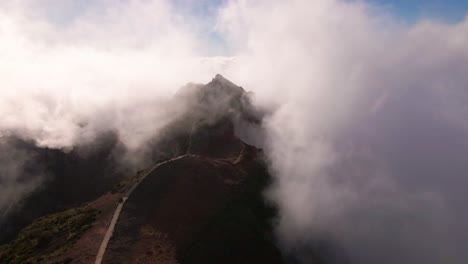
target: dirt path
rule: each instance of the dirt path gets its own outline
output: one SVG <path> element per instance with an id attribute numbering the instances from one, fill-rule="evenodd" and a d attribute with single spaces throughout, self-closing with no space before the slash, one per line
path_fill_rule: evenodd
<path id="1" fill-rule="evenodd" d="M 101 263 L 106 249 L 109 241 L 112 235 L 119 216 L 124 204 L 128 197 L 123 197 L 121 201 L 119 203 L 115 211 L 108 229 L 104 237 L 104 239 L 99 249 L 98 254 L 97 253 L 95 264 L 100 264 Z"/>
<path id="2" fill-rule="evenodd" d="M 117 222 L 124 205 L 126 201 L 143 180 L 157 168 L 162 165 L 185 157 L 188 155 L 182 155 L 175 158 L 165 161 L 159 163 L 152 168 L 138 181 L 132 186 L 124 197 L 119 202 L 115 210 L 111 221 L 107 230 L 96 257 L 95 264 L 101 264 L 106 250 L 109 242 L 113 234 L 115 226 Z"/>

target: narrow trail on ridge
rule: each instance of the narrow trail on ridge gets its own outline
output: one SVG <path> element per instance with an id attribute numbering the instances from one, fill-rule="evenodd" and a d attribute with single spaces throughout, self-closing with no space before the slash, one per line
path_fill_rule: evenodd
<path id="1" fill-rule="evenodd" d="M 168 163 L 172 162 L 176 160 L 181 159 L 189 155 L 186 154 L 179 156 L 159 163 L 154 166 L 143 175 L 127 192 L 122 198 L 119 202 L 115 210 L 111 221 L 107 230 L 96 257 L 95 264 L 101 264 L 109 242 L 113 234 L 115 226 L 119 218 L 121 212 L 126 201 L 143 180 L 157 168 L 162 165 Z"/>

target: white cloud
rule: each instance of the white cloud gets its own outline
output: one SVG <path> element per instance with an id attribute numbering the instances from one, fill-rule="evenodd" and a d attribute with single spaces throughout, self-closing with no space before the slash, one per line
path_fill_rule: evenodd
<path id="1" fill-rule="evenodd" d="M 0 131 L 16 131 L 36 140 L 41 145 L 57 148 L 70 146 L 85 139 L 94 130 L 116 128 L 123 134 L 129 134 L 127 125 L 118 126 L 121 118 L 137 118 L 141 134 L 149 134 L 165 123 L 162 112 L 168 108 L 162 103 L 180 87 L 189 81 L 206 82 L 223 66 L 224 58 L 207 58 L 203 56 L 206 42 L 199 38 L 194 26 L 187 24 L 184 17 L 176 12 L 167 1 L 129 1 L 125 2 L 101 1 L 85 9 L 72 21 L 63 25 L 50 20 L 45 7 L 33 1 L 18 1 L 13 4 L 1 6 L 0 17 L 0 73 L 2 85 L 0 89 L 0 112 L 4 118 L 0 125 Z M 54 6 L 55 1 L 45 1 L 46 6 Z M 134 136 L 132 140 L 144 141 L 145 137 L 139 138 Z M 82 123 L 89 123 L 85 128 L 81 127 Z M 138 109 L 138 113 L 132 112 L 132 108 Z"/>
<path id="2" fill-rule="evenodd" d="M 220 13 L 218 26 L 239 51 L 236 66 L 229 76 L 249 89 L 254 87 L 259 102 L 279 105 L 279 109 L 266 123 L 269 134 L 267 149 L 272 162 L 272 170 L 278 179 L 269 194 L 280 207 L 278 235 L 286 248 L 304 258 L 310 246 L 321 242 L 331 247 L 337 262 L 369 263 L 461 263 L 467 256 L 462 247 L 468 240 L 468 234 L 463 224 L 468 218 L 462 202 L 467 182 L 464 176 L 468 171 L 462 158 L 468 156 L 468 145 L 463 143 L 468 135 L 467 125 L 468 86 L 468 18 L 457 24 L 423 21 L 414 25 L 406 25 L 382 12 L 381 8 L 357 1 L 240 1 L 231 1 Z"/>
<path id="3" fill-rule="evenodd" d="M 22 169 L 30 159 L 25 153 L 1 142 L 2 136 L 12 134 L 35 141 L 40 146 L 68 150 L 76 145 L 91 142 L 101 133 L 110 130 L 117 132 L 120 139 L 130 153 L 133 163 L 149 139 L 156 136 L 162 127 L 175 117 L 184 106 L 167 102 L 177 90 L 188 82 L 208 82 L 230 58 L 205 58 L 206 51 L 210 49 L 209 43 L 199 36 L 201 27 L 193 23 L 194 19 L 176 11 L 169 1 L 107 1 L 33 0 L 16 1 L 1 1 L 0 6 L 0 140 L 2 150 L 9 155 L 0 158 L 0 190 L 1 196 L 0 211 L 5 212 L 7 206 L 18 203 L 44 180 L 44 173 L 40 171 L 30 177 L 25 177 L 26 170 Z M 11 158 L 15 153 L 23 159 Z"/>
<path id="4" fill-rule="evenodd" d="M 468 217 L 464 205 L 467 167 L 464 159 L 468 156 L 467 134 L 468 98 L 468 19 L 456 24 L 447 24 L 426 20 L 413 25 L 406 25 L 385 13 L 385 9 L 361 1 L 305 0 L 281 1 L 228 1 L 218 13 L 217 22 L 209 27 L 206 22 L 175 9 L 169 1 L 93 1 L 92 5 L 77 6 L 76 1 L 23 1 L 0 3 L 0 133 L 15 132 L 36 140 L 38 144 L 57 148 L 68 147 L 88 139 L 101 130 L 116 129 L 127 146 L 136 149 L 163 126 L 180 106 L 168 105 L 164 102 L 185 82 L 207 82 L 217 71 L 256 94 L 257 103 L 275 107 L 276 111 L 265 123 L 268 133 L 266 149 L 271 160 L 276 182 L 269 195 L 280 207 L 278 235 L 284 248 L 304 259 L 303 249 L 322 241 L 354 263 L 459 263 L 468 257 L 463 247 L 468 241 L 468 234 L 464 225 Z M 214 29 L 225 40 L 234 57 L 206 57 L 218 44 L 201 31 Z M 71 14 L 68 20 L 61 11 Z"/>

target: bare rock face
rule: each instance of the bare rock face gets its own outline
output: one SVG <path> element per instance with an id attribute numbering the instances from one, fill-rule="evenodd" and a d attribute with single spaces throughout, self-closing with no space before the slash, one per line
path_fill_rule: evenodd
<path id="1" fill-rule="evenodd" d="M 235 158 L 235 154 L 242 150 L 242 146 L 241 141 L 236 133 L 246 125 L 260 129 L 263 114 L 254 107 L 251 102 L 251 93 L 246 92 L 243 88 L 236 85 L 218 74 L 212 81 L 205 85 L 199 84 L 189 84 L 180 89 L 176 94 L 174 98 L 174 102 L 185 106 L 186 112 L 178 119 L 166 127 L 166 129 L 161 133 L 163 136 L 158 138 L 154 145 L 153 150 L 163 152 L 163 156 L 159 153 L 153 153 L 154 160 L 160 159 L 161 157 L 168 158 L 186 153 L 197 154 L 214 157 L 230 159 Z"/>
<path id="2" fill-rule="evenodd" d="M 126 178 L 120 183 L 102 192 L 97 199 L 90 197 L 84 208 L 97 212 L 93 221 L 80 231 L 80 236 L 58 253 L 50 247 L 57 244 L 53 239 L 42 244 L 40 248 L 34 247 L 22 259 L 40 259 L 52 262 L 83 263 L 94 263 L 100 244 L 108 226 L 116 205 L 136 183 L 140 182 L 126 201 L 103 259 L 105 263 L 284 263 L 273 238 L 271 222 L 276 210 L 264 202 L 263 191 L 268 185 L 271 179 L 264 164 L 262 151 L 242 141 L 236 132 L 240 123 L 247 123 L 253 126 L 261 126 L 262 115 L 251 105 L 249 92 L 217 74 L 214 79 L 206 85 L 190 84 L 180 90 L 175 96 L 175 102 L 184 104 L 188 110 L 184 115 L 167 126 L 158 138 L 148 142 L 152 163 L 132 177 Z M 64 192 L 86 182 L 73 182 L 73 186 L 66 183 L 68 173 L 91 174 L 81 166 L 92 166 L 94 157 L 88 163 L 78 160 L 73 163 L 71 157 L 66 156 L 61 164 L 64 176 L 56 179 Z M 118 140 L 105 148 L 100 148 L 98 162 L 100 166 L 90 172 L 114 173 L 106 170 L 113 165 L 110 158 L 118 145 Z M 5 259 L 14 260 L 11 254 L 17 254 L 27 234 L 22 233 L 19 237 L 9 244 L 0 247 L 0 262 Z M 170 160 L 159 166 L 154 166 L 162 160 Z M 70 201 L 68 205 L 83 201 L 81 196 L 79 201 Z M 67 170 L 69 165 L 74 170 Z"/>
<path id="3" fill-rule="evenodd" d="M 192 117 L 205 122 L 215 122 L 220 119 L 227 118 L 233 119 L 236 118 L 243 118 L 252 122 L 260 122 L 262 117 L 260 113 L 256 112 L 251 103 L 251 93 L 246 92 L 242 87 L 238 86 L 226 79 L 218 73 L 215 78 L 213 78 L 211 82 L 205 85 L 197 84 L 189 84 L 179 90 L 175 97 L 182 100 L 183 103 L 187 105 Z"/>

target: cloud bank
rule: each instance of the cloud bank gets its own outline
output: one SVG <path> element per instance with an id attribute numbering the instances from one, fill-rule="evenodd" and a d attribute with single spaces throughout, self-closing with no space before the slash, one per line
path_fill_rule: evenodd
<path id="1" fill-rule="evenodd" d="M 167 105 L 166 100 L 185 82 L 206 82 L 218 72 L 256 94 L 256 104 L 275 109 L 265 122 L 267 135 L 265 147 L 276 181 L 266 196 L 279 206 L 280 214 L 277 220 L 277 238 L 286 255 L 291 255 L 303 263 L 309 263 L 315 251 L 331 263 L 460 263 L 468 257 L 465 246 L 468 242 L 466 199 L 464 188 L 467 184 L 468 128 L 468 18 L 454 25 L 425 19 L 409 26 L 388 14 L 384 8 L 361 1 L 306 0 L 284 1 L 228 1 L 217 11 L 214 25 L 209 25 L 200 18 L 179 11 L 169 1 L 103 1 L 78 7 L 75 1 L 14 1 L 0 5 L 0 73 L 2 85 L 0 89 L 0 134 L 12 133 L 34 139 L 38 145 L 56 148 L 66 148 L 91 139 L 102 130 L 115 130 L 129 148 L 137 149 L 176 115 L 182 106 Z M 207 30 L 219 34 L 233 57 L 208 57 L 215 48 L 212 39 L 204 34 Z M 43 7 L 56 6 L 57 10 Z"/>
<path id="2" fill-rule="evenodd" d="M 238 72 L 233 73 L 234 79 L 247 87 L 255 87 L 258 97 L 268 103 L 274 102 L 280 108 L 265 122 L 269 135 L 267 149 L 276 181 L 268 196 L 279 205 L 278 238 L 286 250 L 304 263 L 311 263 L 311 251 L 318 251 L 326 261 L 340 263 L 462 263 L 468 256 L 464 248 L 468 241 L 468 230 L 465 225 L 468 215 L 464 205 L 465 195 L 464 186 L 468 184 L 466 159 L 468 152 L 466 119 L 468 112 L 468 18 L 456 25 L 424 20 L 414 25 L 406 25 L 389 15 L 382 9 L 364 2 L 341 1 L 231 1 L 220 13 L 220 27 L 240 50 Z"/>
<path id="3" fill-rule="evenodd" d="M 179 88 L 189 82 L 207 82 L 231 58 L 205 57 L 211 45 L 197 35 L 203 24 L 192 23 L 194 18 L 178 12 L 168 1 L 69 1 L 42 0 L 38 1 L 3 1 L 0 5 L 0 151 L 5 154 L 0 159 L 0 190 L 1 195 L 0 212 L 5 212 L 10 206 L 23 198 L 45 179 L 43 173 L 36 173 L 34 177 L 24 177 L 28 172 L 24 165 L 34 161 L 34 157 L 24 157 L 25 153 L 9 143 L 8 136 L 12 135 L 27 140 L 33 140 L 38 146 L 69 151 L 77 145 L 87 145 L 110 130 L 117 133 L 119 139 L 127 149 L 128 155 L 135 162 L 148 140 L 157 136 L 160 129 L 183 111 L 184 105 L 169 104 L 168 101 Z"/>
<path id="4" fill-rule="evenodd" d="M 122 134 L 135 133 L 135 131 L 124 131 L 130 127 L 148 130 L 152 134 L 166 114 L 161 114 L 167 107 L 157 106 L 173 95 L 177 89 L 189 82 L 207 82 L 229 58 L 208 57 L 204 56 L 210 46 L 209 42 L 201 39 L 197 33 L 199 27 L 192 18 L 176 12 L 168 1 L 129 1 L 117 3 L 108 0 L 82 6 L 74 1 L 49 1 L 14 1 L 2 4 L 0 11 L 0 50 L 2 85 L 0 92 L 1 131 L 14 131 L 36 140 L 39 145 L 56 148 L 71 146 L 88 138 L 98 129 L 116 127 Z M 69 18 L 57 18 L 58 14 L 71 12 Z M 151 111 L 141 111 L 149 106 Z"/>

